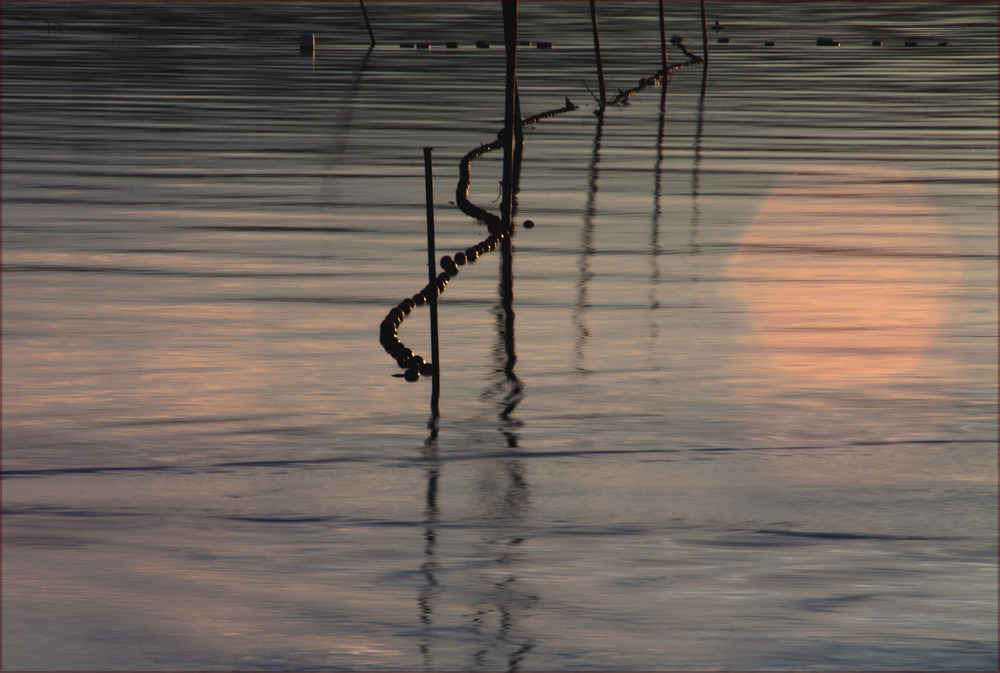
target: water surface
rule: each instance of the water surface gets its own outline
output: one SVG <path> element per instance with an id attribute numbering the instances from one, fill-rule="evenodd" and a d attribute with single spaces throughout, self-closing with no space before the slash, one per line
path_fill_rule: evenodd
<path id="1" fill-rule="evenodd" d="M 688 66 L 598 118 L 590 91 L 597 91 L 587 3 L 520 2 L 520 38 L 555 44 L 518 50 L 524 114 L 562 107 L 567 96 L 580 108 L 527 128 L 516 218 L 537 223 L 515 234 L 507 278 L 498 251 L 462 269 L 441 299 L 441 427 L 428 430 L 430 382 L 405 383 L 377 340 L 385 312 L 426 283 L 422 147 L 433 146 L 438 254 L 464 250 L 486 234 L 453 205 L 461 156 L 495 137 L 503 116 L 503 32 L 496 3 L 367 3 L 378 42 L 372 50 L 357 3 L 3 4 L 3 667 L 40 670 L 565 669 L 992 669 L 996 667 L 997 21 L 990 3 L 707 3 L 729 44 L 711 34 L 709 67 Z M 598 3 L 608 90 L 628 89 L 660 68 L 656 5 Z M 471 200 L 497 212 L 502 157 L 492 152 L 473 164 Z M 698 4 L 668 3 L 667 30 L 701 52 Z M 406 345 L 428 353 L 427 309 L 418 309 L 399 330 Z M 316 33 L 315 55 L 298 54 L 298 33 Z M 404 41 L 431 41 L 431 50 L 400 49 Z"/>

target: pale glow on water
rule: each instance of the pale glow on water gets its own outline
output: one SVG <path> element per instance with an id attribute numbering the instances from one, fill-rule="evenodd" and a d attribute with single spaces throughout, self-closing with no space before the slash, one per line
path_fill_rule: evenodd
<path id="1" fill-rule="evenodd" d="M 963 265 L 947 226 L 915 184 L 916 176 L 896 171 L 847 166 L 831 171 L 799 166 L 780 179 L 757 213 L 729 267 L 745 304 L 756 335 L 780 373 L 850 386 L 869 386 L 885 378 L 910 372 L 924 362 L 946 319 Z"/>
<path id="2" fill-rule="evenodd" d="M 519 2 L 523 38 L 556 45 L 518 50 L 525 115 L 573 102 L 581 107 L 527 128 L 516 218 L 536 221 L 514 235 L 508 279 L 497 251 L 463 267 L 441 299 L 441 426 L 428 430 L 430 382 L 406 383 L 377 340 L 386 311 L 427 283 L 422 147 L 433 146 L 437 257 L 468 248 L 484 233 L 453 205 L 460 157 L 496 136 L 503 104 L 499 3 L 389 3 L 366 1 L 380 43 L 370 51 L 358 3 L 3 3 L 3 667 L 17 670 L 581 670 L 963 670 L 996 668 L 997 324 L 997 23 L 989 3 L 706 3 L 733 41 L 712 45 L 709 71 L 690 66 L 597 119 L 588 89 L 596 90 L 588 3 Z M 659 67 L 656 3 L 597 3 L 609 91 L 630 87 Z M 470 199 L 495 212 L 502 160 L 496 151 L 473 163 Z M 701 48 L 698 3 L 667 3 L 668 31 Z M 428 310 L 418 307 L 398 331 L 407 346 L 428 353 Z M 298 55 L 298 34 L 316 32 L 313 57 Z M 840 49 L 816 46 L 816 25 L 841 42 Z M 432 50 L 399 49 L 414 39 L 433 41 Z"/>

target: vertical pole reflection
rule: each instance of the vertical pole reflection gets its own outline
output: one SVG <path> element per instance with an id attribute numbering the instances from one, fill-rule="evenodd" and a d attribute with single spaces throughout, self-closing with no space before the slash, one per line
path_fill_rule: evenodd
<path id="1" fill-rule="evenodd" d="M 700 208 L 699 202 L 700 190 L 700 179 L 702 156 L 702 141 L 704 126 L 704 118 L 707 82 L 707 67 L 703 69 L 697 112 L 693 151 L 694 153 L 691 180 L 691 196 L 692 200 L 691 223 L 691 236 L 689 246 L 689 251 L 692 261 L 692 279 L 695 283 L 700 280 L 697 271 L 696 256 L 701 252 L 699 240 Z"/>
<path id="2" fill-rule="evenodd" d="M 434 669 L 431 647 L 431 631 L 433 624 L 433 608 L 432 599 L 439 591 L 439 583 L 435 574 L 438 566 L 435 555 L 435 547 L 437 539 L 438 503 L 438 483 L 440 471 L 440 464 L 437 441 L 438 429 L 433 427 L 422 451 L 426 467 L 427 484 L 425 496 L 424 523 L 424 561 L 419 569 L 425 581 L 418 595 L 419 618 L 422 630 L 419 648 L 425 671 Z"/>
<path id="3" fill-rule="evenodd" d="M 661 203 L 663 150 L 665 128 L 666 106 L 666 97 L 669 78 L 664 76 L 661 89 L 658 128 L 656 146 L 656 158 L 654 166 L 653 207 L 651 219 L 651 239 L 650 243 L 651 257 L 650 306 L 650 336 L 655 339 L 658 335 L 658 324 L 656 320 L 656 311 L 659 307 L 657 292 L 660 274 L 659 267 L 659 259 L 661 252 L 659 238 L 662 207 Z"/>
<path id="4" fill-rule="evenodd" d="M 590 336 L 585 319 L 589 306 L 587 300 L 588 284 L 594 273 L 590 269 L 590 260 L 594 252 L 593 240 L 594 232 L 594 218 L 596 211 L 596 200 L 598 169 L 604 120 L 603 114 L 598 114 L 592 156 L 589 168 L 588 187 L 588 195 L 583 218 L 581 253 L 579 264 L 579 279 L 577 285 L 577 299 L 573 319 L 577 332 L 575 347 L 575 369 L 583 375 L 591 372 L 584 367 L 586 344 Z"/>
<path id="5" fill-rule="evenodd" d="M 493 351 L 495 361 L 494 380 L 484 391 L 483 398 L 495 400 L 500 431 L 504 437 L 508 455 L 484 464 L 479 480 L 478 494 L 493 525 L 500 528 L 483 540 L 491 561 L 484 574 L 485 586 L 471 616 L 473 630 L 482 644 L 472 656 L 475 669 L 492 668 L 488 660 L 491 656 L 504 658 L 507 672 L 520 671 L 523 660 L 535 645 L 534 639 L 521 627 L 521 621 L 530 614 L 539 597 L 524 587 L 515 570 L 523 555 L 522 546 L 525 539 L 512 524 L 525 513 L 529 503 L 530 485 L 523 462 L 518 456 L 520 421 L 512 415 L 523 399 L 523 384 L 515 372 L 516 361 L 513 300 L 513 250 L 509 236 L 501 244 L 499 300 L 496 310 L 498 339 Z"/>
<path id="6" fill-rule="evenodd" d="M 354 104 L 358 96 L 367 67 L 373 51 L 369 48 L 362 57 L 352 80 L 345 93 L 336 93 L 338 100 L 338 109 L 344 110 L 335 121 L 335 128 L 327 135 L 331 140 L 329 148 L 325 153 L 328 161 L 324 175 L 331 176 L 338 174 L 333 169 L 340 165 L 348 155 L 350 142 L 355 136 L 352 130 L 356 108 Z M 338 189 L 339 180 L 330 179 L 329 184 Z M 311 58 L 312 65 L 315 65 L 315 51 Z"/>
<path id="7" fill-rule="evenodd" d="M 518 558 L 518 550 L 524 538 L 509 529 L 505 522 L 520 516 L 527 504 L 529 488 L 523 465 L 515 453 L 519 441 L 517 430 L 521 423 L 511 416 L 523 398 L 523 385 L 515 372 L 516 362 L 513 299 L 513 238 L 505 235 L 500 242 L 499 303 L 496 311 L 498 341 L 493 353 L 496 361 L 494 372 L 495 381 L 484 392 L 484 397 L 495 397 L 498 405 L 499 430 L 504 434 L 510 454 L 488 466 L 480 481 L 478 492 L 486 505 L 488 518 L 504 528 L 496 539 L 485 539 L 489 555 L 499 554 L 485 571 L 486 588 L 472 615 L 472 625 L 483 644 L 472 655 L 475 669 L 487 668 L 487 658 L 492 654 L 503 657 L 508 671 L 519 671 L 524 658 L 534 646 L 533 639 L 522 631 L 519 623 L 538 600 L 537 596 L 520 588 L 515 569 Z M 503 218 L 505 223 L 511 223 L 516 209 L 516 190 L 520 169 L 522 139 L 515 134 L 512 126 L 521 126 L 514 58 L 510 55 L 516 47 L 516 2 L 504 2 L 505 40 L 509 55 L 507 62 L 507 114 L 504 162 L 505 196 Z M 487 619 L 497 620 L 495 630 L 486 628 Z"/>
<path id="8" fill-rule="evenodd" d="M 499 379 L 494 385 L 492 393 L 486 393 L 493 397 L 497 391 L 504 391 L 499 395 L 500 405 L 498 417 L 504 425 L 517 425 L 511 416 L 523 397 L 523 383 L 515 373 L 516 357 L 514 328 L 515 316 L 513 305 L 513 251 L 510 237 L 505 237 L 500 244 L 500 279 L 498 288 L 499 302 L 496 311 L 498 341 L 494 348 L 495 367 L 494 371 Z M 517 447 L 517 437 L 505 431 L 508 447 Z"/>

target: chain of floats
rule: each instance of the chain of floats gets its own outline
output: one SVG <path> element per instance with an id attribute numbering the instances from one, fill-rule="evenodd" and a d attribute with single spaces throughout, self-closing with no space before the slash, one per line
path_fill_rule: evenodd
<path id="1" fill-rule="evenodd" d="M 494 250 L 504 239 L 512 236 L 516 228 L 513 220 L 505 227 L 501 217 L 474 204 L 468 198 L 471 182 L 471 163 L 484 154 L 503 147 L 505 133 L 503 128 L 495 141 L 479 146 L 466 154 L 460 162 L 458 183 L 456 189 L 456 204 L 463 213 L 485 224 L 489 235 L 478 243 L 450 256 L 443 256 L 440 261 L 442 271 L 418 293 L 401 301 L 389 311 L 380 326 L 380 342 L 387 353 L 394 358 L 404 372 L 401 376 L 408 381 L 417 381 L 421 375 L 427 376 L 433 374 L 433 364 L 403 344 L 398 337 L 398 329 L 404 319 L 418 306 L 424 305 L 441 294 L 451 279 L 458 275 L 460 266 L 473 263 L 480 257 Z M 702 58 L 692 53 L 682 43 L 674 42 L 690 60 L 672 65 L 651 77 L 641 79 L 638 85 L 626 91 L 620 90 L 608 105 L 626 104 L 629 98 L 648 86 L 660 83 L 670 71 L 701 62 Z M 522 119 L 522 127 L 532 125 L 544 119 L 578 109 L 567 97 L 563 107 L 553 109 Z M 530 228 L 535 225 L 531 220 L 525 220 L 523 226 Z"/>

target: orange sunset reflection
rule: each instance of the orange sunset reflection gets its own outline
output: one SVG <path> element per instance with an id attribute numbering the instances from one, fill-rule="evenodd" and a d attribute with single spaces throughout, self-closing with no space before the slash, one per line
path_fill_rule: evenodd
<path id="1" fill-rule="evenodd" d="M 774 369 L 789 378 L 840 385 L 864 383 L 909 372 L 921 365 L 944 322 L 960 272 L 959 261 L 946 226 L 910 173 L 856 166 L 825 170 L 804 167 L 787 173 L 773 189 L 747 230 L 728 270 L 746 309 L 753 337 Z"/>

